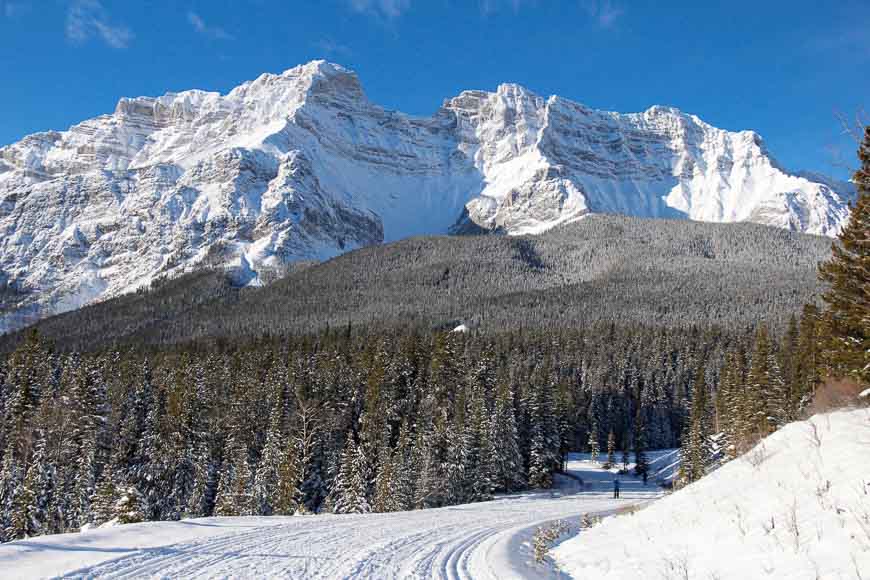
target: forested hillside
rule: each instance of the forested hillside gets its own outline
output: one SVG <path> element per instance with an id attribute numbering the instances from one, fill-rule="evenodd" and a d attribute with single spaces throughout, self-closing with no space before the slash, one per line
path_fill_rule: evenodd
<path id="1" fill-rule="evenodd" d="M 743 354 L 749 344 L 717 332 L 652 329 L 601 324 L 574 331 L 481 333 L 358 333 L 345 327 L 312 337 L 253 342 L 225 350 L 166 350 L 147 356 L 131 351 L 86 355 L 53 353 L 33 334 L 0 367 L 3 463 L 0 472 L 0 516 L 5 539 L 76 530 L 83 525 L 213 515 L 270 514 L 321 511 L 341 513 L 414 509 L 488 499 L 494 492 L 547 487 L 565 452 L 610 439 L 615 449 L 637 454 L 641 471 L 645 449 L 677 446 L 689 422 L 690 403 L 698 392 L 714 393 L 725 350 Z M 771 429 L 799 413 L 813 384 L 793 368 L 798 358 L 787 341 L 780 349 L 770 344 L 751 350 L 752 368 L 740 370 L 715 416 L 736 443 L 760 429 Z M 769 424 L 739 423 L 755 415 L 731 414 L 731 404 L 755 413 L 752 402 L 777 418 Z M 781 359 L 786 366 L 760 378 L 755 368 Z"/>
<path id="2" fill-rule="evenodd" d="M 300 268 L 265 289 L 237 290 L 227 283 L 227 273 L 207 272 L 163 283 L 154 289 L 49 320 L 28 332 L 5 338 L 12 350 L 0 365 L 0 510 L 3 540 L 80 529 L 84 526 L 212 515 L 381 512 L 424 508 L 484 500 L 501 491 L 548 487 L 567 449 L 608 447 L 609 455 L 634 453 L 638 473 L 644 473 L 647 448 L 683 446 L 682 485 L 707 473 L 714 433 L 718 453 L 731 458 L 806 411 L 826 376 L 866 381 L 866 227 L 870 201 L 865 188 L 839 246 L 821 271 L 826 287 L 815 283 L 816 262 L 826 254 L 823 240 L 760 227 L 590 218 L 537 238 L 479 237 L 418 239 L 354 252 L 323 264 Z M 438 331 L 457 322 L 469 322 L 470 332 Z M 823 311 L 814 304 L 815 290 L 822 290 Z"/>
<path id="3" fill-rule="evenodd" d="M 820 290 L 816 266 L 830 254 L 830 240 L 752 224 L 717 224 L 593 215 L 535 237 L 467 236 L 416 238 L 355 251 L 320 264 L 297 266 L 283 278 L 263 288 L 238 289 L 232 285 L 232 271 L 204 271 L 153 285 L 152 289 L 124 296 L 37 323 L 42 336 L 57 341 L 57 348 L 85 350 L 111 346 L 151 344 L 155 346 L 193 341 L 236 340 L 312 332 L 338 327 L 449 329 L 463 323 L 489 333 L 524 328 L 567 329 L 591 326 L 601 322 L 671 328 L 716 327 L 730 331 L 744 331 L 763 319 L 778 329 Z M 7 350 L 24 336 L 19 333 L 3 340 Z"/>

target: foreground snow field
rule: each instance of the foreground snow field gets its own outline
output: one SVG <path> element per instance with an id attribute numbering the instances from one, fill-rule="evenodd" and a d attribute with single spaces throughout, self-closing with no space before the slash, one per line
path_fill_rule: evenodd
<path id="1" fill-rule="evenodd" d="M 25 578 L 58 576 L 128 578 L 166 577 L 323 578 L 470 578 L 493 579 L 555 577 L 558 573 L 544 565 L 534 565 L 528 543 L 536 525 L 551 520 L 576 517 L 585 513 L 606 513 L 661 496 L 651 481 L 647 488 L 634 478 L 623 478 L 621 500 L 611 499 L 612 475 L 587 461 L 569 461 L 569 471 L 584 482 L 560 476 L 558 490 L 510 495 L 488 502 L 428 510 L 386 514 L 279 517 L 207 518 L 174 522 L 143 523 L 74 534 L 47 536 L 0 545 L 0 569 L 5 577 Z"/>
<path id="2" fill-rule="evenodd" d="M 818 415 L 807 421 L 790 424 L 761 442 L 755 449 L 703 479 L 633 515 L 617 516 L 564 542 L 553 553 L 564 572 L 576 578 L 617 580 L 642 578 L 744 580 L 759 578 L 782 579 L 867 580 L 870 576 L 870 409 Z"/>

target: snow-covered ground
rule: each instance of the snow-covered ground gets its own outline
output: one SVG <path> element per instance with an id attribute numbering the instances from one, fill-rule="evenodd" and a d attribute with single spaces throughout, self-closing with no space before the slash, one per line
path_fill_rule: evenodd
<path id="1" fill-rule="evenodd" d="M 587 461 L 571 460 L 568 470 L 583 482 L 559 475 L 557 490 L 514 494 L 488 502 L 419 511 L 386 514 L 280 517 L 207 518 L 181 521 L 135 524 L 80 533 L 41 537 L 0 545 L 0 576 L 22 578 L 59 576 L 129 578 L 167 577 L 320 578 L 470 578 L 493 579 L 560 577 L 559 573 L 544 564 L 534 564 L 529 544 L 536 525 L 559 518 L 576 522 L 583 513 L 608 514 L 661 496 L 652 482 L 646 488 L 636 479 L 622 476 L 621 499 L 612 499 L 612 475 Z"/>
<path id="2" fill-rule="evenodd" d="M 554 551 L 555 558 L 565 572 L 574 578 L 615 580 L 645 578 L 743 580 L 759 578 L 801 580 L 870 579 L 870 410 L 864 409 L 815 416 L 811 420 L 790 424 L 763 441 L 752 451 L 701 480 L 632 515 L 616 516 L 563 542 Z"/>

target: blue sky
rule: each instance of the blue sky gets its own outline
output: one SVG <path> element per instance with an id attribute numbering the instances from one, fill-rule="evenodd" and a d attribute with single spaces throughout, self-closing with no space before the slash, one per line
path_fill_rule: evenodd
<path id="1" fill-rule="evenodd" d="M 191 88 L 225 91 L 264 72 L 278 72 L 315 58 L 325 58 L 357 70 L 369 98 L 387 108 L 429 116 L 447 98 L 464 89 L 493 89 L 501 82 L 518 82 L 543 95 L 555 93 L 597 108 L 629 112 L 660 104 L 676 106 L 718 126 L 732 130 L 755 129 L 765 138 L 771 151 L 787 168 L 816 170 L 844 177 L 855 163 L 854 144 L 844 135 L 837 112 L 853 119 L 861 108 L 870 112 L 870 1 L 732 0 L 727 2 L 596 0 L 337 0 L 303 1 L 247 0 L 0 0 L 0 146 L 39 130 L 63 129 L 86 118 L 111 111 L 120 96 L 154 95 Z"/>

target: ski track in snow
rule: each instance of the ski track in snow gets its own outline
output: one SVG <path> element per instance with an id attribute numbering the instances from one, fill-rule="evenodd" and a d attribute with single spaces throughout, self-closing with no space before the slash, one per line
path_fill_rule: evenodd
<path id="1" fill-rule="evenodd" d="M 535 527 L 551 520 L 576 518 L 585 513 L 606 513 L 660 497 L 659 489 L 651 483 L 647 488 L 634 478 L 622 477 L 622 498 L 612 499 L 612 475 L 591 465 L 588 461 L 572 460 L 568 469 L 585 480 L 582 486 L 576 481 L 559 475 L 556 490 L 513 494 L 488 502 L 409 512 L 359 515 L 329 515 L 286 517 L 212 518 L 131 525 L 85 533 L 38 538 L 0 546 L 0 568 L 21 572 L 20 577 L 108 578 L 373 578 L 493 579 L 561 577 L 553 567 L 533 563 L 530 542 Z M 109 541 L 87 539 L 108 532 Z M 137 534 L 137 528 L 152 535 Z M 167 528 L 161 535 L 158 525 Z"/>

